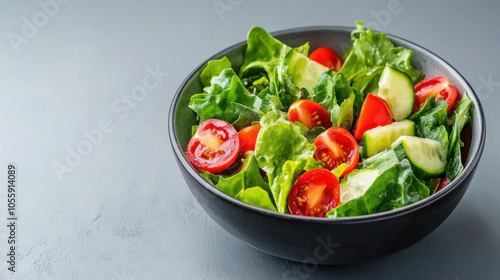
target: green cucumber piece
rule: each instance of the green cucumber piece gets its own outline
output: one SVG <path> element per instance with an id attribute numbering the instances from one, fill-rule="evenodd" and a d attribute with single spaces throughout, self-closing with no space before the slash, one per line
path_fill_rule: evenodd
<path id="1" fill-rule="evenodd" d="M 341 204 L 343 204 L 360 197 L 368 190 L 373 183 L 378 177 L 380 172 L 376 169 L 365 168 L 354 170 L 347 175 L 340 183 L 340 200 Z"/>
<path id="2" fill-rule="evenodd" d="M 381 126 L 371 129 L 367 131 L 363 134 L 363 153 L 365 158 L 370 157 L 379 152 L 385 149 L 390 149 L 392 144 L 401 136 L 415 136 L 415 123 L 409 120 L 405 120 L 400 122 L 395 122 L 391 124 L 385 126 Z"/>
<path id="3" fill-rule="evenodd" d="M 401 121 L 409 117 L 413 110 L 415 91 L 411 79 L 407 74 L 387 65 L 382 72 L 379 82 L 379 89 L 377 95 L 385 100 L 388 104 L 390 108 L 393 119 L 397 121 Z"/>
<path id="4" fill-rule="evenodd" d="M 290 77 L 293 83 L 300 88 L 305 88 L 311 93 L 313 92 L 313 88 L 318 82 L 320 80 L 321 74 L 329 70 L 328 68 L 310 59 L 306 56 L 293 50 L 287 55 L 285 63 L 286 68 L 286 72 Z"/>
<path id="5" fill-rule="evenodd" d="M 416 136 L 401 136 L 392 146 L 397 155 L 400 160 L 407 158 L 409 161 L 415 174 L 419 177 L 425 179 L 434 177 L 438 177 L 444 172 L 446 165 L 446 155 L 443 146 L 437 141 L 432 139 L 415 137 Z"/>

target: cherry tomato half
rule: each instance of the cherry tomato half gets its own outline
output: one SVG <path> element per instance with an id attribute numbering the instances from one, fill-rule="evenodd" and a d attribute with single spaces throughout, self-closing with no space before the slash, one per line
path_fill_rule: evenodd
<path id="1" fill-rule="evenodd" d="M 336 72 L 340 70 L 343 64 L 343 61 L 336 52 L 332 49 L 328 47 L 320 47 L 311 53 L 309 57 L 310 59 L 319 63 L 326 67 L 331 68 Z"/>
<path id="2" fill-rule="evenodd" d="M 314 101 L 306 100 L 298 100 L 291 105 L 288 110 L 287 114 L 291 122 L 298 121 L 306 126 L 310 129 L 316 126 L 321 126 L 327 129 L 331 127 L 332 123 L 330 119 L 330 115 L 326 109 L 322 106 Z"/>
<path id="3" fill-rule="evenodd" d="M 418 111 L 424 104 L 427 98 L 434 96 L 436 97 L 436 100 L 443 99 L 449 102 L 448 111 L 452 108 L 454 104 L 457 97 L 457 92 L 456 88 L 452 85 L 447 77 L 443 76 L 436 76 L 425 79 L 419 82 L 414 86 L 415 90 L 415 99 L 413 111 L 414 112 Z"/>
<path id="4" fill-rule="evenodd" d="M 445 177 L 441 179 L 439 184 L 436 190 L 434 191 L 437 192 L 441 190 L 447 186 L 451 181 L 449 178 Z"/>
<path id="5" fill-rule="evenodd" d="M 186 154 L 189 161 L 195 168 L 213 173 L 217 173 L 226 170 L 235 161 L 238 155 L 240 145 L 237 132 L 232 125 L 224 121 L 215 119 L 208 119 L 200 124 L 197 129 L 196 133 L 189 142 L 188 145 Z"/>
<path id="6" fill-rule="evenodd" d="M 359 141 L 361 140 L 364 132 L 373 128 L 390 124 L 393 122 L 390 110 L 390 108 L 385 100 L 375 95 L 368 93 L 365 99 L 353 131 L 354 131 L 354 138 Z"/>
<path id="7" fill-rule="evenodd" d="M 314 158 L 325 163 L 325 168 L 331 171 L 343 163 L 347 164 L 346 170 L 342 173 L 341 177 L 343 177 L 356 168 L 359 161 L 359 150 L 357 142 L 353 137 L 346 129 L 339 127 L 333 127 L 322 133 L 315 139 L 314 144 L 317 148 L 314 154 Z"/>
<path id="8" fill-rule="evenodd" d="M 288 209 L 292 215 L 319 217 L 325 217 L 327 212 L 338 206 L 340 199 L 340 193 L 339 182 L 332 172 L 324 169 L 313 169 L 300 176 L 295 182 L 288 196 Z"/>
<path id="9" fill-rule="evenodd" d="M 260 124 L 256 125 L 255 125 L 247 127 L 243 129 L 238 132 L 238 136 L 240 144 L 240 148 L 239 152 L 242 156 L 243 155 L 248 151 L 253 151 L 255 150 L 255 146 L 258 134 L 261 128 Z"/>

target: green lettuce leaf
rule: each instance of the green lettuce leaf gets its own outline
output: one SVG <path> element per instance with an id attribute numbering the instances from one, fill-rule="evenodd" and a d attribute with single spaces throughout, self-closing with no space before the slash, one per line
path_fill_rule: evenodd
<path id="1" fill-rule="evenodd" d="M 449 148 L 448 153 L 448 164 L 446 170 L 446 176 L 451 180 L 455 179 L 463 170 L 463 166 L 461 156 L 461 149 L 464 145 L 460 138 L 461 131 L 464 127 L 472 118 L 473 104 L 465 92 L 464 95 L 458 103 L 458 105 L 454 112 L 452 130 L 450 136 Z"/>
<path id="2" fill-rule="evenodd" d="M 347 52 L 344 64 L 339 73 L 344 74 L 353 87 L 364 93 L 370 92 L 375 94 L 378 90 L 378 81 L 385 65 L 388 64 L 409 75 L 414 84 L 423 78 L 423 74 L 417 69 L 412 67 L 410 61 L 413 54 L 411 50 L 400 47 L 395 47 L 387 38 L 385 33 L 377 33 L 372 30 L 365 30 L 363 22 L 357 21 L 356 23 L 357 29 L 351 33 L 351 39 L 353 47 Z"/>
<path id="3" fill-rule="evenodd" d="M 424 138 L 428 138 L 436 140 L 441 143 L 446 152 L 448 148 L 448 123 L 447 110 L 449 102 L 441 99 L 435 102 L 435 97 L 429 97 L 421 108 L 416 113 L 408 118 L 416 123 L 416 136 Z"/>
<path id="4" fill-rule="evenodd" d="M 413 203 L 429 196 L 429 188 L 413 174 L 410 164 L 406 158 L 399 163 L 381 172 L 365 193 L 361 196 L 346 203 L 341 205 L 327 213 L 327 217 L 331 218 L 353 216 L 372 214 L 396 209 Z"/>
<path id="5" fill-rule="evenodd" d="M 213 75 L 207 84 L 202 93 L 193 95 L 190 101 L 189 107 L 198 114 L 200 122 L 211 118 L 215 118 L 232 123 L 239 117 L 238 112 L 234 103 L 238 103 L 254 110 L 259 110 L 262 104 L 262 100 L 256 95 L 250 94 L 246 89 L 232 68 L 227 68 L 219 71 L 223 66 L 227 66 L 228 60 L 224 58 L 217 61 L 212 61 L 202 73 L 204 82 L 208 80 L 211 74 Z"/>
<path id="6" fill-rule="evenodd" d="M 285 58 L 288 53 L 292 48 L 284 44 L 270 35 L 267 31 L 260 27 L 253 27 L 249 32 L 247 38 L 247 48 L 245 52 L 245 57 L 244 62 L 240 69 L 239 73 L 242 78 L 253 75 L 256 73 L 265 73 L 266 77 L 271 77 L 276 68 L 282 66 Z M 309 44 L 307 43 L 294 49 L 301 54 L 307 55 L 309 50 Z"/>
<path id="7" fill-rule="evenodd" d="M 276 212 L 276 208 L 268 192 L 263 189 L 259 187 L 250 187 L 241 192 L 236 195 L 236 199 L 237 199 L 248 204 Z"/>
<path id="8" fill-rule="evenodd" d="M 259 197 L 265 199 L 261 202 L 269 209 L 268 200 L 274 205 L 272 199 L 272 194 L 268 184 L 262 177 L 260 173 L 259 167 L 252 151 L 246 152 L 242 160 L 242 165 L 239 172 L 229 177 L 219 177 L 215 187 L 227 194 L 248 203 L 255 202 L 255 198 Z M 206 178 L 208 178 L 213 181 L 212 175 L 208 175 L 211 173 L 205 174 L 201 174 Z M 246 192 L 245 191 L 250 188 L 254 190 Z M 265 196 L 263 193 L 267 193 L 267 200 Z M 262 189 L 257 192 L 256 188 Z M 262 206 L 257 204 L 252 204 L 256 206 Z"/>
<path id="9" fill-rule="evenodd" d="M 218 60 L 212 60 L 207 63 L 207 65 L 201 73 L 200 75 L 200 79 L 204 87 L 210 86 L 210 82 L 213 76 L 214 77 L 219 76 L 219 75 L 224 69 L 231 68 L 231 63 L 227 57 L 223 57 L 222 59 Z"/>
<path id="10" fill-rule="evenodd" d="M 259 121 L 264 114 L 264 113 L 259 110 L 253 109 L 244 105 L 238 103 L 234 103 L 235 108 L 238 114 L 238 119 L 232 123 L 233 127 L 238 131 L 246 127 L 250 126 L 254 123 Z"/>
<path id="11" fill-rule="evenodd" d="M 361 92 L 353 89 L 343 74 L 339 73 L 334 73 L 331 69 L 321 75 L 319 82 L 316 85 L 310 99 L 318 103 L 330 112 L 332 125 L 342 127 L 348 130 L 351 130 L 353 124 L 361 108 L 364 98 Z"/>
<path id="12" fill-rule="evenodd" d="M 304 125 L 296 123 L 290 123 L 285 113 L 278 111 L 271 111 L 264 116 L 261 120 L 261 129 L 258 135 L 256 143 L 255 154 L 259 167 L 263 169 L 267 174 L 272 194 L 279 213 L 286 213 L 287 209 L 287 197 L 293 183 L 296 178 L 305 171 L 314 168 L 320 168 L 321 164 L 317 162 L 313 159 L 313 154 L 316 149 L 314 145 L 310 143 L 304 135 L 308 130 Z"/>

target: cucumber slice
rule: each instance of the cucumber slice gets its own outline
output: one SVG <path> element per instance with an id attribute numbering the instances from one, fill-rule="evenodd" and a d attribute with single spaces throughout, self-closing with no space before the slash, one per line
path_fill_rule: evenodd
<path id="1" fill-rule="evenodd" d="M 415 136 L 415 123 L 409 120 L 405 120 L 400 122 L 395 122 L 391 124 L 384 126 L 380 126 L 367 131 L 363 135 L 363 147 L 364 157 L 370 157 L 379 152 L 385 149 L 390 149 L 392 144 L 401 136 Z"/>
<path id="2" fill-rule="evenodd" d="M 328 68 L 314 61 L 309 59 L 308 57 L 293 50 L 287 55 L 285 63 L 286 67 L 286 72 L 290 77 L 293 83 L 300 88 L 305 88 L 311 93 L 313 92 L 313 88 L 318 82 L 320 80 L 321 74 L 329 70 Z"/>
<path id="3" fill-rule="evenodd" d="M 414 104 L 414 99 L 415 91 L 410 77 L 406 74 L 390 66 L 386 66 L 381 75 L 379 82 L 379 89 L 377 95 L 384 99 L 388 104 L 390 108 L 393 119 L 397 121 L 401 121 L 407 118 L 412 112 Z"/>
<path id="4" fill-rule="evenodd" d="M 364 169 L 357 169 L 348 174 L 340 183 L 340 203 L 343 204 L 360 197 L 366 192 L 377 178 L 380 172 L 376 169 L 362 168 Z"/>
<path id="5" fill-rule="evenodd" d="M 435 177 L 439 177 L 444 172 L 446 165 L 446 157 L 444 147 L 437 141 L 432 139 L 415 137 L 416 136 L 401 136 L 392 146 L 399 159 L 407 158 L 411 164 L 414 172 L 418 177 L 425 179 Z"/>

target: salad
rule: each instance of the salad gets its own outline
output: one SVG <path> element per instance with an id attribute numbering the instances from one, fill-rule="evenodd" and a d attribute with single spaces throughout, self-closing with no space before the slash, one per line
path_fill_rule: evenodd
<path id="1" fill-rule="evenodd" d="M 202 92 L 192 96 L 188 106 L 196 113 L 199 125 L 194 126 L 186 154 L 189 161 L 207 181 L 225 193 L 243 202 L 273 211 L 295 215 L 333 218 L 372 214 L 399 208 L 419 201 L 439 191 L 460 174 L 463 168 L 460 133 L 472 116 L 473 104 L 465 92 L 461 96 L 446 76 L 425 77 L 422 72 L 411 65 L 412 50 L 392 45 L 386 34 L 365 29 L 362 22 L 356 22 L 357 27 L 351 34 L 352 47 L 340 56 L 326 45 L 311 52 L 308 42 L 300 46 L 288 46 L 269 35 L 263 28 L 255 27 L 249 31 L 243 66 L 239 68 L 233 66 L 228 58 L 209 61 L 199 77 L 204 87 Z"/>

